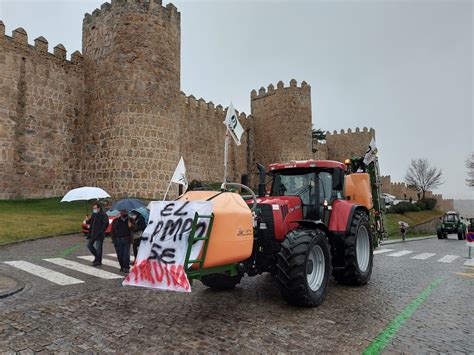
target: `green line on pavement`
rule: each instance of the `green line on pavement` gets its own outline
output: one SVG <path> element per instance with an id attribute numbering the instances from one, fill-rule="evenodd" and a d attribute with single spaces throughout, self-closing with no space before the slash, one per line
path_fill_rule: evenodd
<path id="1" fill-rule="evenodd" d="M 81 247 L 83 243 L 81 242 L 77 242 L 79 243 L 73 244 L 73 245 L 69 247 L 64 250 L 63 251 L 60 255 L 60 257 L 64 257 L 63 258 L 69 255 L 76 250 Z"/>
<path id="2" fill-rule="evenodd" d="M 400 328 L 405 322 L 425 300 L 431 293 L 444 279 L 440 277 L 435 279 L 432 283 L 420 292 L 417 297 L 404 308 L 388 325 L 371 343 L 363 352 L 364 355 L 380 354 L 381 352 L 389 342 L 393 336 L 397 333 Z"/>

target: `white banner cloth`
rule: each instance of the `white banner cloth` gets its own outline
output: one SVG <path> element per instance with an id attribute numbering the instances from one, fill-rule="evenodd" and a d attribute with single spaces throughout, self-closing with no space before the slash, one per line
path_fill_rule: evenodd
<path id="1" fill-rule="evenodd" d="M 212 203 L 208 201 L 155 201 L 150 203 L 151 211 L 148 225 L 144 232 L 135 263 L 129 274 L 123 282 L 123 285 L 136 286 L 184 292 L 191 292 L 191 288 L 186 274 L 184 265 L 188 244 L 188 239 L 190 234 L 195 213 L 202 215 L 212 215 Z M 209 225 L 210 218 L 200 218 L 197 223 L 195 237 L 202 237 L 206 235 Z M 200 253 L 203 242 L 198 240 L 192 247 L 190 259 L 196 259 Z"/>

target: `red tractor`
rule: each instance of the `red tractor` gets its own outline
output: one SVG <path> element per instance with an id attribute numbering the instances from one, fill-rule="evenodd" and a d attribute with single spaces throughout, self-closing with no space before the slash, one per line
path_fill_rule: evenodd
<path id="1" fill-rule="evenodd" d="M 319 305 L 325 297 L 331 272 L 337 282 L 350 285 L 364 285 L 369 281 L 372 272 L 374 240 L 372 236 L 375 228 L 372 221 L 373 207 L 370 178 L 368 173 L 348 173 L 348 166 L 341 162 L 320 160 L 309 160 L 270 165 L 270 172 L 261 171 L 258 197 L 249 189 L 253 197 L 246 200 L 248 206 L 252 205 L 254 225 L 253 236 L 249 249 L 250 256 L 244 260 L 217 268 L 203 268 L 198 271 L 187 270 L 188 278 L 201 280 L 205 285 L 214 289 L 232 289 L 239 283 L 244 274 L 251 276 L 266 272 L 270 272 L 276 276 L 283 296 L 289 303 L 301 306 L 311 307 Z M 271 191 L 265 191 L 265 175 L 271 175 Z M 184 195 L 185 199 L 194 199 L 190 193 Z"/>

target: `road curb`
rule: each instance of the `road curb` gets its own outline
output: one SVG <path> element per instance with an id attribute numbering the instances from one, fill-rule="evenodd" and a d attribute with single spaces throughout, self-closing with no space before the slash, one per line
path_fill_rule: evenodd
<path id="1" fill-rule="evenodd" d="M 5 275 L 0 274 L 0 281 L 2 277 L 3 278 L 6 278 L 14 281 L 15 283 L 15 287 L 12 287 L 4 291 L 0 292 L 0 299 L 6 298 L 15 294 L 21 291 L 25 288 L 25 284 L 22 282 L 18 280 L 11 277 L 3 276 Z"/>
<path id="2" fill-rule="evenodd" d="M 54 235 L 37 237 L 15 241 L 4 243 L 0 243 L 0 247 L 11 245 L 34 241 L 42 239 L 46 239 L 51 238 L 63 236 L 70 236 L 78 234 L 80 234 L 80 232 L 76 232 L 72 233 L 67 233 Z"/>
<path id="3" fill-rule="evenodd" d="M 437 236 L 428 236 L 424 237 L 420 237 L 410 238 L 406 238 L 404 242 L 402 239 L 384 241 L 380 244 L 381 246 L 393 244 L 402 243 L 413 242 L 425 240 L 430 239 L 437 238 Z"/>

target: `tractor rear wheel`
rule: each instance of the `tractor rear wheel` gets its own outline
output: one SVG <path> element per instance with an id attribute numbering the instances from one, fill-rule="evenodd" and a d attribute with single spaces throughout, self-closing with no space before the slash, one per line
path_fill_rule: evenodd
<path id="1" fill-rule="evenodd" d="M 372 237 L 367 214 L 362 211 L 355 211 L 352 221 L 349 234 L 344 239 L 344 254 L 343 266 L 333 269 L 333 275 L 336 281 L 342 284 L 353 285 L 363 285 L 368 282 L 372 274 L 373 258 L 373 248 Z"/>
<path id="2" fill-rule="evenodd" d="M 326 295 L 330 272 L 330 254 L 329 247 L 326 235 L 322 230 L 315 230 L 297 229 L 290 232 L 282 243 L 280 251 L 277 257 L 277 278 L 282 296 L 288 303 L 300 306 L 309 307 L 314 307 L 319 305 L 324 299 Z"/>
<path id="3" fill-rule="evenodd" d="M 465 238 L 464 232 L 462 231 L 458 231 L 458 240 L 464 240 Z"/>
<path id="4" fill-rule="evenodd" d="M 235 288 L 237 284 L 239 284 L 242 278 L 242 275 L 231 276 L 223 274 L 211 274 L 209 275 L 202 276 L 200 281 L 206 286 L 214 290 L 218 291 L 227 290 L 231 290 Z"/>

